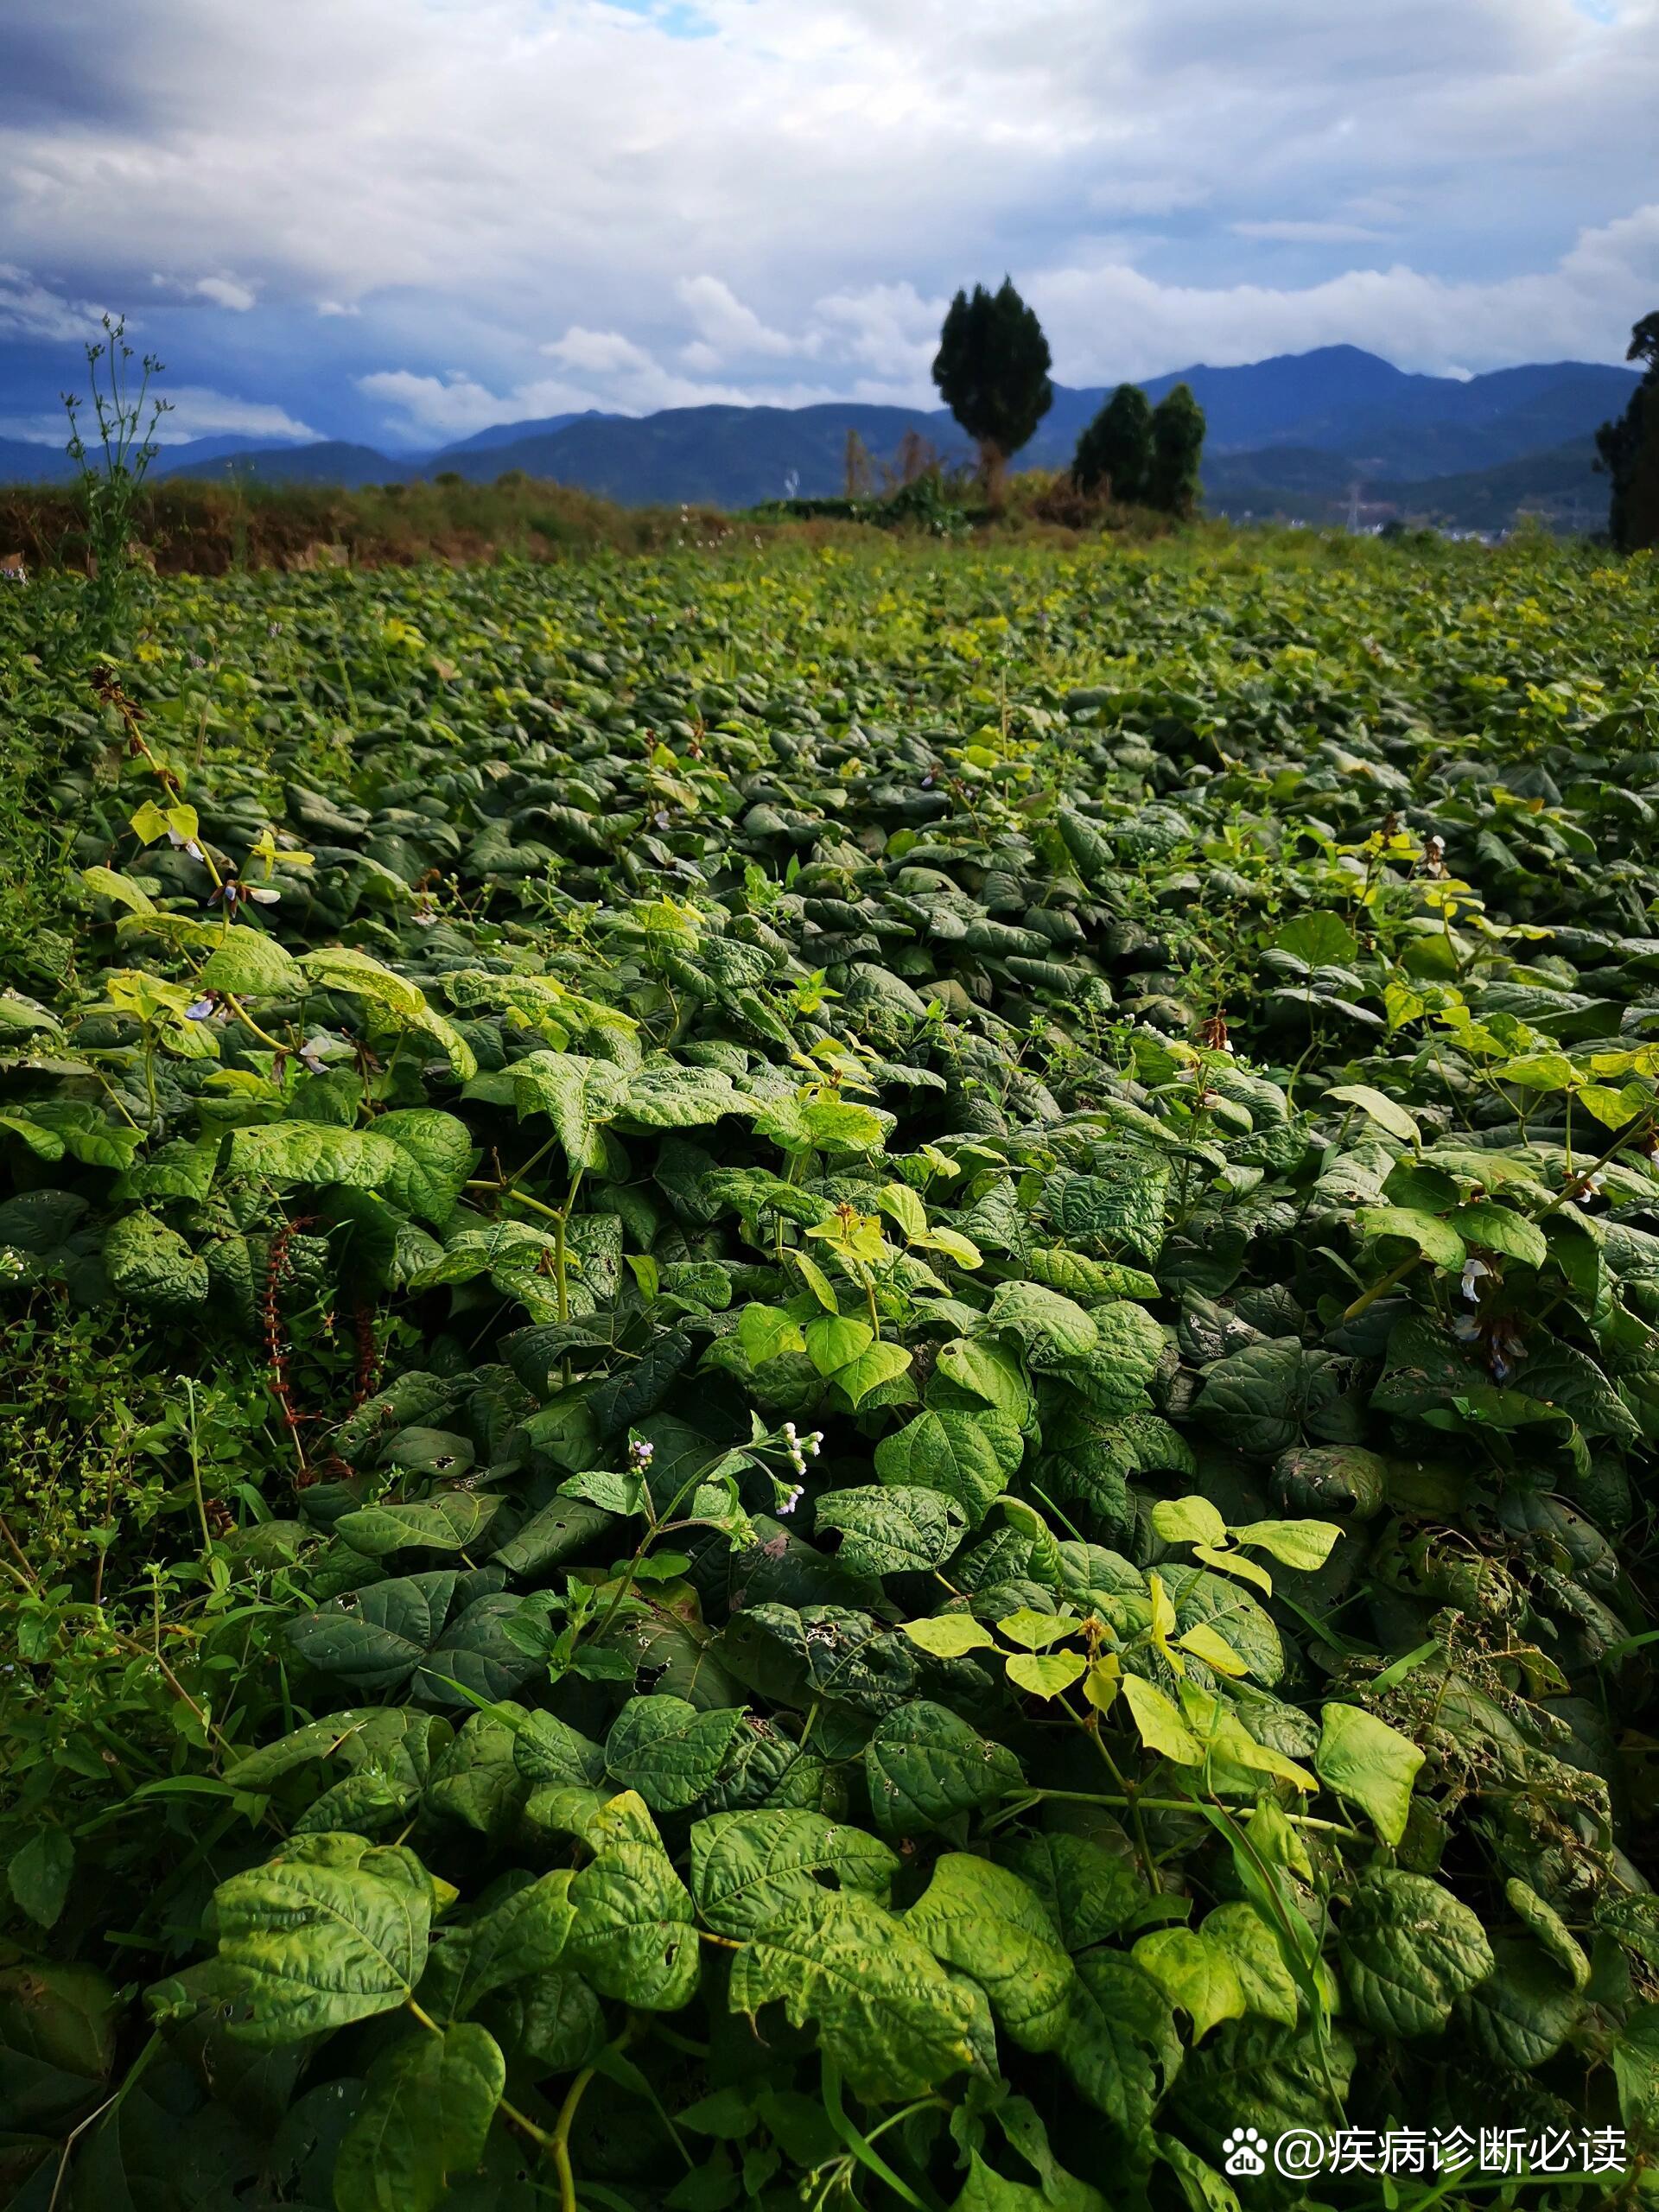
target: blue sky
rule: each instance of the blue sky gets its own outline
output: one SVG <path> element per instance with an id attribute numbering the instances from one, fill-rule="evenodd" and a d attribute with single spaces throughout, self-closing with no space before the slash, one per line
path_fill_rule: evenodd
<path id="1" fill-rule="evenodd" d="M 1544 358 L 1620 359 L 1630 322 L 1659 303 L 1659 0 L 289 0 L 260 10 L 216 0 L 6 0 L 0 10 L 0 435 L 56 436 L 56 394 L 84 385 L 78 344 L 100 308 L 124 309 L 139 341 L 167 359 L 174 435 L 344 435 L 391 448 L 430 447 L 495 423 L 594 405 L 633 412 L 707 400 L 923 399 L 941 308 L 957 285 L 1011 272 L 1043 315 L 1062 381 L 1085 385 L 1345 340 L 1442 374 Z"/>

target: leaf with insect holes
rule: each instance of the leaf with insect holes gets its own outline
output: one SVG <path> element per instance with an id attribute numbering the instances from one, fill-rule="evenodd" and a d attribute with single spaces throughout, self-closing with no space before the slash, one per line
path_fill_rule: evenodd
<path id="1" fill-rule="evenodd" d="M 839 2069 L 855 2094 L 872 2101 L 918 2097 L 976 2063 L 971 2035 L 976 2006 L 968 1985 L 952 1978 L 905 1925 L 866 1894 L 846 1891 L 821 1896 L 789 1917 L 771 1923 L 746 1941 L 733 1958 L 728 1997 L 733 2010 L 753 2018 L 770 2003 L 780 2003 L 791 2025 L 812 2028 L 825 2057 Z"/>
<path id="2" fill-rule="evenodd" d="M 398 1847 L 372 1847 L 360 1835 L 325 1834 L 294 1839 L 273 1859 L 220 1883 L 213 1899 L 220 1961 L 249 2010 L 235 2031 L 246 2040 L 267 2044 L 292 2042 L 404 2005 L 424 1971 L 434 1898 L 431 1879 L 412 1852 Z"/>
<path id="3" fill-rule="evenodd" d="M 1132 1955 L 1135 1964 L 1157 1984 L 1173 2007 L 1187 2012 L 1192 2020 L 1194 2045 L 1224 2020 L 1242 2018 L 1246 2010 L 1246 1996 L 1226 1944 L 1200 1930 L 1171 1928 L 1154 1930 L 1139 1938 Z"/>
<path id="4" fill-rule="evenodd" d="M 987 1738 L 948 1708 L 925 1700 L 914 1700 L 880 1720 L 864 1753 L 866 1781 L 877 1828 L 888 1836 L 914 1836 L 943 1830 L 957 1815 L 992 1805 L 1020 1784 L 1022 1774 L 1016 1757 L 1004 1746 Z"/>
<path id="5" fill-rule="evenodd" d="M 918 1487 L 881 1484 L 838 1490 L 820 1499 L 816 1509 L 816 1529 L 839 1535 L 838 1560 L 856 1573 L 873 1575 L 929 1572 L 942 1566 L 957 1548 L 963 1531 L 963 1516 L 955 1501 L 938 1491 Z"/>
<path id="6" fill-rule="evenodd" d="M 711 1930 L 740 1940 L 812 1906 L 824 1893 L 827 1875 L 841 1891 L 858 1891 L 883 1902 L 901 1864 L 893 1850 L 859 1827 L 804 1808 L 771 1808 L 715 1815 L 696 1821 L 691 1831 L 691 1890 L 699 1912 Z"/>
<path id="7" fill-rule="evenodd" d="M 707 1791 L 717 1777 L 743 1721 L 743 1707 L 701 1710 L 681 1698 L 659 1693 L 630 1699 L 613 1724 L 604 1746 L 607 1770 L 621 1788 L 635 1790 L 655 1812 L 683 1811 Z"/>
<path id="8" fill-rule="evenodd" d="M 700 1963 L 690 1898 L 658 1837 L 642 1799 L 630 1791 L 604 1805 L 594 1840 L 601 1844 L 594 1859 L 574 1876 L 569 1896 L 575 1912 L 566 1942 L 566 1956 L 602 1994 L 649 2012 L 673 2012 L 689 2001 L 696 1986 Z"/>

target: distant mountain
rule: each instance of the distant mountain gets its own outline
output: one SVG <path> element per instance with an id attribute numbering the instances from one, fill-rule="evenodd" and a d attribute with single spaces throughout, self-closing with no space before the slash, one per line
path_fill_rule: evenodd
<path id="1" fill-rule="evenodd" d="M 454 457 L 487 450 L 558 431 L 571 423 L 590 419 L 607 419 L 601 410 L 589 410 L 563 413 L 535 420 L 492 425 L 463 440 L 454 442 L 435 453 L 424 465 L 427 471 L 433 474 L 453 466 Z"/>
<path id="2" fill-rule="evenodd" d="M 157 476 L 223 481 L 231 477 L 256 478 L 266 483 L 311 483 L 351 488 L 401 480 L 410 472 L 407 467 L 368 447 L 343 441 L 324 441 L 309 444 L 250 450 L 236 446 L 228 451 L 177 462 L 164 454 L 154 466 Z"/>
<path id="3" fill-rule="evenodd" d="M 1591 363 L 1529 364 L 1465 379 L 1408 373 L 1359 348 L 1342 345 L 1238 366 L 1192 365 L 1145 385 L 1154 402 L 1180 380 L 1190 384 L 1208 416 L 1205 483 L 1214 510 L 1336 519 L 1363 486 L 1364 500 L 1399 507 L 1404 485 L 1472 515 L 1529 494 L 1560 494 L 1596 425 L 1622 410 L 1636 380 L 1632 371 Z M 949 462 L 969 458 L 968 442 L 945 410 L 847 403 L 792 409 L 718 405 L 670 410 L 639 418 L 594 410 L 492 426 L 429 455 L 391 457 L 365 446 L 332 441 L 251 449 L 224 435 L 167 449 L 156 464 L 158 475 L 215 479 L 231 472 L 276 482 L 365 486 L 454 473 L 478 482 L 515 470 L 632 504 L 696 504 L 737 509 L 786 495 L 830 497 L 844 489 L 847 435 L 856 429 L 879 474 L 908 432 L 918 433 Z M 1080 432 L 1108 396 L 1105 389 L 1056 386 L 1052 409 L 1018 460 L 1021 467 L 1065 467 Z M 60 482 L 72 472 L 60 448 L 0 439 L 0 480 Z M 1588 513 L 1599 515 L 1603 490 L 1591 478 L 1572 495 Z"/>
<path id="4" fill-rule="evenodd" d="M 1342 456 L 1305 447 L 1272 447 L 1253 453 L 1207 457 L 1204 466 L 1205 505 L 1210 512 L 1236 519 L 1281 520 L 1329 525 L 1351 518 L 1369 527 L 1390 520 L 1452 529 L 1488 531 L 1506 530 L 1523 515 L 1533 514 L 1554 529 L 1579 531 L 1604 527 L 1608 501 L 1607 479 L 1596 472 L 1593 439 L 1583 438 L 1486 468 L 1402 480 L 1363 476 Z"/>
<path id="5" fill-rule="evenodd" d="M 969 457 L 963 434 L 947 413 L 832 402 L 798 409 L 722 406 L 670 410 L 641 418 L 594 416 L 582 418 L 550 435 L 529 436 L 482 453 L 448 454 L 448 466 L 480 481 L 512 469 L 579 486 L 624 504 L 687 503 L 741 508 L 795 493 L 807 498 L 831 496 L 844 489 L 848 433 L 856 430 L 874 461 L 892 456 L 908 431 L 919 431 L 950 461 Z"/>
<path id="6" fill-rule="evenodd" d="M 0 484 L 61 484 L 72 481 L 78 473 L 62 445 L 0 438 Z M 226 458 L 245 461 L 248 459 L 245 436 L 224 433 L 160 447 L 152 467 L 156 476 L 216 473 L 208 464 L 222 466 Z M 317 447 L 291 446 L 271 449 L 273 453 L 316 452 Z"/>
<path id="7" fill-rule="evenodd" d="M 1553 527 L 1573 531 L 1605 527 L 1609 495 L 1608 479 L 1596 471 L 1594 441 L 1586 438 L 1484 470 L 1396 483 L 1378 480 L 1366 488 L 1366 500 L 1395 506 L 1402 520 L 1467 529 L 1501 530 L 1525 513 L 1534 515 Z"/>
<path id="8" fill-rule="evenodd" d="M 1355 346 L 1336 346 L 1236 367 L 1191 366 L 1145 385 L 1154 402 L 1180 380 L 1190 384 L 1208 416 L 1207 459 L 1256 454 L 1258 470 L 1288 488 L 1305 462 L 1277 469 L 1262 456 L 1274 446 L 1334 456 L 1343 486 L 1356 475 L 1406 480 L 1493 467 L 1583 437 L 1626 404 L 1635 373 L 1595 364 L 1530 365 L 1466 379 L 1409 374 Z M 965 458 L 968 442 L 945 410 L 861 406 L 850 403 L 798 409 L 710 407 L 676 410 L 642 418 L 589 414 L 550 431 L 541 424 L 501 425 L 488 444 L 451 448 L 430 463 L 480 480 L 513 467 L 631 503 L 690 502 L 737 507 L 779 496 L 791 476 L 801 497 L 830 497 L 843 489 L 846 431 L 855 427 L 876 460 L 892 455 L 906 430 L 915 429 L 950 458 Z M 1108 396 L 1107 389 L 1056 387 L 1053 407 L 1019 458 L 1020 467 L 1065 467 L 1080 432 Z"/>
<path id="9" fill-rule="evenodd" d="M 0 482 L 16 485 L 41 485 L 63 483 L 74 474 L 73 467 L 61 447 L 0 436 Z"/>
<path id="10" fill-rule="evenodd" d="M 1464 379 L 1408 373 L 1356 346 L 1337 346 L 1230 368 L 1195 365 L 1147 382 L 1143 388 L 1155 403 L 1179 382 L 1186 381 L 1206 413 L 1208 454 L 1243 454 L 1281 444 L 1340 454 L 1366 472 L 1408 479 L 1492 466 L 1590 434 L 1601 421 L 1623 411 L 1637 378 L 1633 371 L 1573 362 L 1524 365 Z M 1064 466 L 1078 432 L 1104 393 L 1056 391 L 1055 405 L 1021 458 L 1026 466 Z"/>

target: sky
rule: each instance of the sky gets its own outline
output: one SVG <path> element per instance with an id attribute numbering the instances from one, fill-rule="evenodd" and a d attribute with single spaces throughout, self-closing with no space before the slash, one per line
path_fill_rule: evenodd
<path id="1" fill-rule="evenodd" d="M 131 342 L 166 361 L 169 437 L 346 435 L 395 452 L 432 448 L 495 423 L 594 407 L 627 414 L 712 401 L 934 403 L 928 370 L 950 294 L 1009 272 L 1044 320 L 1059 382 L 1086 386 L 1345 341 L 1414 370 L 1463 375 L 1532 359 L 1621 360 L 1631 322 L 1659 304 L 1659 0 L 3 0 L 0 7 L 0 435 L 60 438 L 61 390 L 86 388 L 80 346 L 104 311 L 125 314 Z"/>

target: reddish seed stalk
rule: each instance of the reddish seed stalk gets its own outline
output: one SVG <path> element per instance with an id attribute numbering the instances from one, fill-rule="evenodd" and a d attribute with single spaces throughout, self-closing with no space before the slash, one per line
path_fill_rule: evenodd
<path id="1" fill-rule="evenodd" d="M 296 1488 L 306 1487 L 315 1478 L 308 1465 L 301 1428 L 304 1417 L 296 1408 L 292 1394 L 288 1360 L 288 1349 L 280 1312 L 279 1293 L 289 1268 L 289 1245 L 303 1223 L 284 1223 L 271 1236 L 262 1300 L 261 1317 L 271 1385 L 295 1449 L 297 1463 Z"/>

